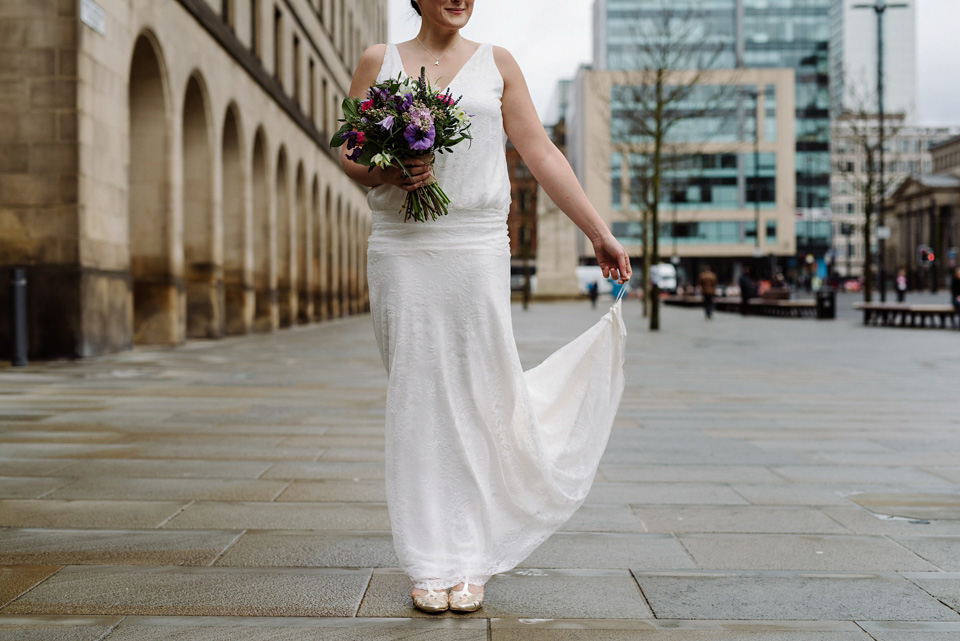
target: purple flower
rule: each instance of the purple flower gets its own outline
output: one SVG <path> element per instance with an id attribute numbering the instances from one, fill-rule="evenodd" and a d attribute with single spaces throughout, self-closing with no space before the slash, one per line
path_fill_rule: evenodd
<path id="1" fill-rule="evenodd" d="M 412 150 L 427 150 L 432 146 L 435 140 L 436 132 L 435 128 L 431 122 L 429 129 L 425 131 L 419 127 L 415 123 L 407 126 L 404 133 L 404 137 Z"/>
<path id="2" fill-rule="evenodd" d="M 403 112 L 407 110 L 411 106 L 413 102 L 413 95 L 408 93 L 401 96 L 399 94 L 394 96 L 394 100 L 398 111 Z"/>
<path id="3" fill-rule="evenodd" d="M 394 115 L 388 115 L 377 123 L 382 129 L 387 130 L 391 129 L 394 123 Z"/>
<path id="4" fill-rule="evenodd" d="M 356 146 L 353 150 L 352 153 L 347 156 L 348 159 L 355 162 L 358 160 L 362 152 L 362 148 L 360 146 Z"/>

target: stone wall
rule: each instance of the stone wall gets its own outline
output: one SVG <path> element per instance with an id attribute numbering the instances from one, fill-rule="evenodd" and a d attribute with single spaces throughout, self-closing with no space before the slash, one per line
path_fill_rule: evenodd
<path id="1" fill-rule="evenodd" d="M 31 2 L 4 2 L 0 7 L 0 318 L 0 350 L 8 350 L 9 273 L 13 266 L 27 266 L 31 281 L 29 323 L 32 328 L 30 350 L 38 354 L 50 351 L 71 351 L 80 339 L 79 304 L 78 244 L 77 43 L 76 3 L 68 0 L 39 0 Z"/>
<path id="2" fill-rule="evenodd" d="M 0 9 L 0 268 L 26 264 L 29 280 L 31 357 L 81 357 L 130 348 L 134 344 L 177 344 L 191 337 L 214 338 L 311 322 L 366 310 L 364 250 L 370 223 L 363 191 L 345 177 L 328 145 L 356 61 L 365 45 L 385 40 L 384 0 L 222 2 L 209 0 L 96 0 L 104 19 L 96 29 L 80 21 L 78 0 L 9 0 Z M 0 295 L 0 355 L 8 350 L 7 286 Z"/>

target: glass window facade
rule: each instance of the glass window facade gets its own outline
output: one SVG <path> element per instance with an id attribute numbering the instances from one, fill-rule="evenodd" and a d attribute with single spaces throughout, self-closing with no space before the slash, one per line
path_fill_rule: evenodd
<path id="1" fill-rule="evenodd" d="M 686 244 L 754 244 L 756 236 L 756 225 L 754 221 L 711 221 L 709 222 L 668 222 L 659 224 L 658 242 L 665 247 L 667 243 Z M 613 233 L 622 244 L 640 244 L 642 240 L 643 222 L 613 222 Z"/>
<path id="2" fill-rule="evenodd" d="M 606 31 L 606 68 L 623 70 L 650 67 L 636 46 L 638 36 L 663 23 L 663 6 L 674 16 L 686 16 L 691 33 L 710 49 L 719 48 L 722 54 L 712 62 L 715 69 L 737 67 L 736 52 L 742 50 L 744 67 L 793 68 L 796 80 L 796 203 L 799 208 L 830 208 L 829 167 L 829 106 L 828 50 L 830 35 L 829 11 L 831 0 L 673 0 L 667 5 L 657 0 L 607 0 Z M 715 141 L 750 139 L 743 126 L 729 122 L 731 107 L 727 105 L 714 114 L 694 119 L 676 130 L 676 137 L 691 139 L 705 132 L 713 132 Z M 775 121 L 776 96 L 771 94 L 772 87 L 764 87 L 765 105 L 765 139 L 771 141 L 776 132 Z M 743 9 L 742 33 L 738 35 L 737 22 L 738 3 Z M 704 58 L 681 55 L 676 58 L 694 65 Z M 630 129 L 615 129 L 615 135 L 630 139 Z M 621 116 L 614 108 L 613 120 Z"/>
<path id="3" fill-rule="evenodd" d="M 612 153 L 611 158 L 610 172 L 611 178 L 611 204 L 613 210 L 622 210 L 622 193 L 623 187 L 622 182 L 623 174 L 623 170 L 622 166 L 623 160 L 622 154 L 618 153 Z"/>
<path id="4" fill-rule="evenodd" d="M 747 206 L 754 206 L 759 197 L 760 208 L 775 208 L 776 188 L 776 157 L 774 153 L 763 152 L 758 154 L 748 153 L 697 154 L 663 157 L 660 197 L 661 211 L 665 213 L 671 209 L 681 211 L 709 209 L 741 209 Z M 628 153 L 628 168 L 631 178 L 630 204 L 633 210 L 642 209 L 644 179 L 649 173 L 649 155 Z M 745 180 L 738 179 L 742 173 Z"/>

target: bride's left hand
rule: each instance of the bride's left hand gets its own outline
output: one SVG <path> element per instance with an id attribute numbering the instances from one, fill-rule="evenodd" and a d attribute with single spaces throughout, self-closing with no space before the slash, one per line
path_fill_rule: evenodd
<path id="1" fill-rule="evenodd" d="M 628 281 L 632 274 L 629 257 L 621 245 L 612 235 L 608 234 L 592 241 L 598 264 L 601 268 L 604 278 L 615 278 L 620 285 Z"/>

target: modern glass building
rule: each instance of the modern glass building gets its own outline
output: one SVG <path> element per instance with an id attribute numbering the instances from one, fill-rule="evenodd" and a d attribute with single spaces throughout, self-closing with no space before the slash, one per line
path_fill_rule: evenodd
<path id="1" fill-rule="evenodd" d="M 821 261 L 830 244 L 830 93 L 829 74 L 830 10 L 831 0 L 596 0 L 594 7 L 594 70 L 632 70 L 651 66 L 641 42 L 662 25 L 673 24 L 674 33 L 682 33 L 690 51 L 678 51 L 674 59 L 695 66 L 705 65 L 715 69 L 756 68 L 790 68 L 795 72 L 795 181 L 797 217 L 797 254 L 812 254 Z M 751 136 L 754 95 L 727 97 L 736 104 L 711 104 L 711 115 L 692 120 L 679 135 L 717 143 Z M 760 172 L 756 172 L 756 160 L 749 154 L 740 154 L 735 171 L 730 158 L 707 159 L 699 182 L 720 180 L 719 189 L 698 192 L 729 203 L 751 201 L 757 189 L 748 187 L 754 173 L 760 174 L 757 180 L 769 180 L 766 158 L 759 158 Z M 677 208 L 696 206 L 697 189 L 676 192 Z M 710 100 L 707 88 L 699 95 Z M 769 193 L 765 185 L 759 191 Z"/>

